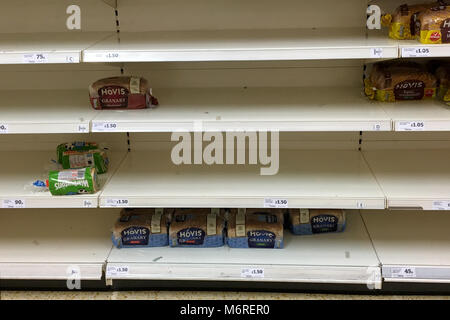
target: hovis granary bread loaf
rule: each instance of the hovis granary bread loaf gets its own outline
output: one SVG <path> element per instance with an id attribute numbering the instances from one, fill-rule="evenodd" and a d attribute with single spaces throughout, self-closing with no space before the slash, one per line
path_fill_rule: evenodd
<path id="1" fill-rule="evenodd" d="M 345 211 L 338 209 L 289 209 L 289 220 L 292 233 L 299 235 L 308 235 L 320 233 L 341 232 L 345 230 L 346 222 Z"/>
<path id="2" fill-rule="evenodd" d="M 382 101 L 392 102 L 406 100 L 413 100 L 430 99 L 436 97 L 436 92 L 437 82 L 436 77 L 420 64 L 409 61 L 394 60 L 390 61 L 375 63 L 369 76 L 365 80 L 365 93 L 371 99 Z"/>
<path id="3" fill-rule="evenodd" d="M 418 14 L 415 23 L 415 34 L 421 43 L 428 44 L 450 43 L 450 5 L 438 5 L 426 10 L 425 10 Z"/>
<path id="4" fill-rule="evenodd" d="M 383 24 L 389 26 L 389 37 L 398 40 L 411 40 L 416 38 L 415 33 L 415 20 L 418 14 L 423 11 L 439 4 L 437 1 L 432 3 L 428 3 L 412 5 L 404 4 L 400 6 L 396 9 L 392 15 L 387 14 L 383 16 Z"/>
<path id="5" fill-rule="evenodd" d="M 146 79 L 138 77 L 126 76 L 122 76 L 118 77 L 112 77 L 99 80 L 90 85 L 89 89 L 91 105 L 95 109 L 140 109 L 147 108 L 158 105 L 157 99 L 153 97 L 151 90 Z"/>
<path id="6" fill-rule="evenodd" d="M 283 229 L 283 211 L 276 209 L 231 209 L 228 219 L 227 228 L 227 242 L 230 247 L 237 248 L 283 248 L 284 244 Z"/>
<path id="7" fill-rule="evenodd" d="M 167 209 L 157 208 L 159 209 L 126 209 L 122 210 L 119 220 L 116 222 L 112 232 L 112 241 L 115 246 L 119 248 L 142 247 L 153 247 L 168 246 L 168 240 Z"/>
<path id="8" fill-rule="evenodd" d="M 441 99 L 448 104 L 450 104 L 450 63 L 442 65 L 438 67 L 435 74 L 438 80 L 439 89 L 438 90 L 438 95 L 440 99 Z"/>
<path id="9" fill-rule="evenodd" d="M 224 211 L 219 209 L 175 209 L 172 216 L 169 231 L 169 240 L 170 246 L 175 247 L 179 246 L 184 247 L 219 247 L 224 245 L 224 230 L 225 226 L 224 219 Z"/>

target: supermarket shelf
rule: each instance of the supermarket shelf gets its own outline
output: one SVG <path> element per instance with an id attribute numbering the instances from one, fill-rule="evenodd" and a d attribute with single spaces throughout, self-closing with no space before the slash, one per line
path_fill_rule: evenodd
<path id="1" fill-rule="evenodd" d="M 423 44 L 418 41 L 414 40 L 399 41 L 399 51 L 400 57 L 404 58 L 425 57 L 435 58 L 442 57 L 450 57 L 450 44 Z"/>
<path id="2" fill-rule="evenodd" d="M 48 171 L 52 166 L 50 161 L 56 157 L 55 152 L 43 151 L 19 151 L 9 152 L 3 151 L 4 154 L 0 160 L 0 203 L 3 208 L 10 201 L 17 202 L 16 207 L 35 208 L 93 208 L 98 207 L 98 198 L 101 191 L 95 194 L 91 194 L 70 196 L 52 196 L 49 191 L 34 191 L 31 187 L 32 182 L 38 179 L 43 179 Z M 102 187 L 118 167 L 124 157 L 126 152 L 108 152 L 111 163 L 109 172 L 103 175 L 99 175 L 99 181 Z"/>
<path id="3" fill-rule="evenodd" d="M 218 248 L 173 248 L 169 247 L 138 249 L 113 249 L 107 260 L 106 280 L 199 280 L 222 281 L 255 281 L 325 283 L 366 284 L 375 288 L 381 288 L 381 281 L 379 263 L 358 212 L 351 212 L 348 216 L 348 229 L 342 234 L 325 234 L 313 236 L 294 236 L 285 230 L 285 248 L 280 250 L 248 249 L 240 249 L 230 248 L 226 246 Z M 241 273 L 244 268 L 256 268 L 264 270 L 264 277 L 258 278 L 244 278 Z M 127 267 L 127 272 L 114 273 L 107 271 L 113 268 Z"/>
<path id="4" fill-rule="evenodd" d="M 58 280 L 65 279 L 98 280 L 102 278 L 104 263 L 112 247 L 109 235 L 111 226 L 117 217 L 111 210 L 106 211 L 97 209 L 87 210 L 80 209 L 60 210 L 48 210 L 40 209 L 30 212 L 25 209 L 2 209 L 0 213 L 0 279 L 5 280 L 9 279 L 16 280 L 24 279 L 29 280 Z"/>
<path id="5" fill-rule="evenodd" d="M 97 132 L 109 131 L 124 132 L 158 132 L 187 131 L 225 131 L 248 130 L 263 131 L 267 130 L 288 131 L 391 131 L 391 120 L 379 105 L 371 103 L 361 93 L 359 88 L 221 88 L 197 88 L 195 89 L 159 89 L 154 91 L 160 102 L 160 106 L 154 109 L 121 111 L 103 111 L 96 116 L 92 122 L 92 131 Z"/>
<path id="6" fill-rule="evenodd" d="M 397 43 L 381 35 L 366 39 L 365 29 L 334 28 L 336 29 L 292 29 L 270 30 L 241 30 L 162 32 L 120 32 L 120 44 L 113 38 L 107 39 L 89 48 L 83 52 L 83 62 L 152 62 L 175 61 L 246 61 L 265 60 L 352 59 L 387 58 L 398 58 L 398 47 Z M 373 54 L 374 48 L 382 53 L 378 55 Z"/>
<path id="7" fill-rule="evenodd" d="M 281 150 L 279 155 L 280 163 L 278 175 L 260 175 L 260 165 L 174 165 L 171 159 L 171 149 L 167 148 L 162 150 L 144 151 L 133 151 L 129 153 L 119 169 L 106 186 L 100 197 L 100 206 L 163 207 L 263 207 L 266 198 L 287 199 L 290 207 L 311 208 L 338 208 L 351 209 L 362 208 L 385 209 L 385 198 L 360 153 L 356 151 L 330 150 Z M 121 204 L 117 205 L 119 199 Z"/>
<path id="8" fill-rule="evenodd" d="M 392 103 L 383 103 L 381 107 L 385 110 L 389 117 L 393 120 L 394 131 L 450 131 L 450 107 L 441 101 L 434 100 L 430 101 L 416 101 Z"/>
<path id="9" fill-rule="evenodd" d="M 1 92 L 2 98 L 0 102 L 0 123 L 5 129 L 0 131 L 2 133 L 88 133 L 90 130 L 90 123 L 96 114 L 95 110 L 90 107 L 85 90 L 39 90 L 17 91 L 14 90 Z M 38 118 L 36 114 L 37 109 L 39 113 Z"/>
<path id="10" fill-rule="evenodd" d="M 81 52 L 99 41 L 112 37 L 114 33 L 96 32 L 57 32 L 53 33 L 30 33 L 24 34 L 18 33 L 6 33 L 0 34 L 0 64 L 15 64 L 58 63 L 77 63 L 81 62 Z"/>
<path id="11" fill-rule="evenodd" d="M 450 215 L 444 212 L 429 211 L 425 212 L 419 211 L 368 211 L 361 213 L 364 220 L 378 256 L 382 264 L 382 270 L 384 281 L 389 282 L 412 282 L 435 283 L 450 283 L 450 253 L 448 249 L 450 245 L 450 236 L 448 232 L 450 225 Z"/>
<path id="12" fill-rule="evenodd" d="M 437 208 L 437 202 L 450 202 L 450 172 L 447 167 L 450 161 L 450 150 L 443 149 L 441 150 L 381 150 L 367 151 L 363 152 L 365 158 L 376 178 L 387 199 L 387 208 L 420 208 L 424 210 L 432 210 Z"/>

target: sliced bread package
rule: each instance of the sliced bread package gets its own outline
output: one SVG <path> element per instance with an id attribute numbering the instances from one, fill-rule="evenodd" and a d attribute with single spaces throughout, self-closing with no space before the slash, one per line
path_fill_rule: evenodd
<path id="1" fill-rule="evenodd" d="M 283 248 L 284 244 L 283 229 L 283 211 L 278 209 L 231 209 L 229 213 L 227 227 L 227 245 L 234 248 L 273 248 L 278 249 Z"/>
<path id="2" fill-rule="evenodd" d="M 292 233 L 299 235 L 309 235 L 323 233 L 341 232 L 345 230 L 346 224 L 346 218 L 344 210 L 338 209 L 289 209 L 289 220 Z"/>
<path id="3" fill-rule="evenodd" d="M 68 143 L 63 143 L 58 145 L 57 148 L 57 155 L 58 163 L 62 163 L 62 157 L 64 152 L 69 151 L 87 151 L 92 150 L 99 149 L 99 147 L 97 143 L 93 142 L 75 141 L 76 142 Z"/>
<path id="4" fill-rule="evenodd" d="M 107 172 L 109 165 L 109 159 L 105 151 L 98 149 L 93 150 L 75 151 L 66 151 L 62 153 L 61 159 L 61 163 L 64 169 L 76 169 L 86 167 L 95 167 L 98 174 L 102 174 Z"/>
<path id="5" fill-rule="evenodd" d="M 81 168 L 79 169 L 64 170 L 58 171 L 50 171 L 46 185 L 52 195 L 67 195 L 90 194 L 95 193 L 99 190 L 97 178 L 97 173 L 95 168 Z"/>
<path id="6" fill-rule="evenodd" d="M 219 247 L 224 245 L 224 230 L 225 226 L 224 217 L 224 211 L 219 209 L 175 209 L 172 215 L 169 230 L 169 244 L 173 247 Z"/>
<path id="7" fill-rule="evenodd" d="M 126 209 L 122 210 L 119 220 L 115 224 L 112 233 L 112 241 L 115 246 L 119 248 L 153 247 L 168 246 L 168 234 L 167 209 L 158 208 L 156 209 Z"/>
<path id="8" fill-rule="evenodd" d="M 450 43 L 450 5 L 443 5 L 441 4 L 428 9 L 423 11 L 418 14 L 415 23 L 415 35 L 418 40 L 422 43 L 427 44 L 433 44 Z"/>
<path id="9" fill-rule="evenodd" d="M 379 62 L 374 64 L 369 76 L 365 80 L 365 94 L 371 99 L 386 102 L 405 101 L 414 100 L 431 99 L 436 96 L 437 88 L 437 78 L 422 65 L 411 61 L 394 60 Z"/>

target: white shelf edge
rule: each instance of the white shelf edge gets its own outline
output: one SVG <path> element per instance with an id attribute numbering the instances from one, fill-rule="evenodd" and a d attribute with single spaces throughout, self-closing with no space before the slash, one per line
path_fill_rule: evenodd
<path id="1" fill-rule="evenodd" d="M 425 283 L 450 283 L 450 266 L 426 266 L 404 265 L 382 265 L 382 274 L 384 281 L 389 282 L 402 282 Z M 401 268 L 403 267 L 411 267 L 415 269 L 415 276 L 410 278 L 406 278 L 392 277 L 392 268 Z"/>
<path id="2" fill-rule="evenodd" d="M 81 54 L 82 50 L 60 51 L 40 50 L 30 51 L 16 52 L 12 53 L 8 52 L 0 52 L 0 64 L 76 64 L 81 62 Z M 35 63 L 27 62 L 23 55 L 32 54 L 44 54 L 46 56 L 45 62 L 39 63 L 40 62 Z"/>
<path id="3" fill-rule="evenodd" d="M 87 280 L 101 280 L 103 273 L 103 264 L 101 263 L 96 264 L 76 263 L 68 264 L 70 263 L 0 263 L 0 280 L 63 280 L 72 279 Z M 71 271 L 75 267 L 79 275 L 71 275 Z"/>

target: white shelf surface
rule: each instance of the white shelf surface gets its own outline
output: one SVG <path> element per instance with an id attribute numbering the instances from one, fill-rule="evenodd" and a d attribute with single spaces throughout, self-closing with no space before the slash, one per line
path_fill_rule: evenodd
<path id="1" fill-rule="evenodd" d="M 113 37 L 114 33 L 108 32 L 55 32 L 53 33 L 6 33 L 0 34 L 0 64 L 57 63 L 77 63 L 81 62 L 81 52 L 89 47 L 102 40 Z M 36 57 L 37 53 L 41 57 Z"/>
<path id="2" fill-rule="evenodd" d="M 435 150 L 406 150 L 376 150 L 363 152 L 365 158 L 376 178 L 387 199 L 387 208 L 421 208 L 424 210 L 433 210 L 435 201 L 450 201 L 450 173 L 449 169 L 450 157 L 450 149 Z"/>
<path id="3" fill-rule="evenodd" d="M 390 103 L 382 103 L 381 106 L 386 112 L 391 120 L 392 119 L 394 131 L 416 130 L 427 131 L 450 131 L 450 106 L 448 106 L 443 102 L 436 100 L 429 101 L 418 101 Z M 412 128 L 407 124 L 412 122 L 419 123 L 423 123 L 423 126 L 410 129 Z"/>
<path id="4" fill-rule="evenodd" d="M 89 105 L 88 95 L 85 90 L 35 90 L 19 91 L 14 90 L 0 92 L 2 98 L 0 102 L 0 125 L 8 128 L 2 132 L 11 134 L 18 133 L 88 133 L 90 130 L 90 124 L 97 112 Z"/>
<path id="5" fill-rule="evenodd" d="M 364 59 L 375 58 L 372 54 L 373 48 L 382 50 L 382 55 L 377 58 L 398 58 L 398 43 L 380 35 L 367 38 L 364 29 L 334 28 L 336 29 L 291 29 L 269 30 L 241 30 L 162 32 L 126 32 L 120 33 L 120 43 L 114 38 L 107 39 L 91 47 L 83 52 L 83 62 L 152 62 L 175 61 L 234 61 L 267 60 L 350 59 Z"/>
<path id="6" fill-rule="evenodd" d="M 418 41 L 414 40 L 404 40 L 399 42 L 399 53 L 401 58 L 415 57 L 415 55 L 418 57 L 429 57 L 433 58 L 444 57 L 450 57 L 450 44 L 423 44 Z M 414 49 L 421 49 L 422 53 L 415 53 Z M 423 54 L 423 49 L 427 49 L 426 53 Z M 403 51 L 406 49 L 406 52 Z"/>
<path id="7" fill-rule="evenodd" d="M 383 279 L 388 282 L 411 282 L 450 283 L 450 241 L 450 235 L 448 231 L 450 227 L 450 216 L 447 212 L 427 211 L 365 211 L 362 215 L 373 243 L 376 252 L 382 264 Z M 404 268 L 411 269 L 411 273 L 398 272 Z"/>
<path id="8" fill-rule="evenodd" d="M 385 209 L 385 198 L 361 155 L 358 151 L 336 150 L 281 150 L 279 157 L 280 162 L 278 175 L 260 175 L 260 165 L 174 165 L 171 159 L 171 148 L 151 151 L 132 151 L 105 187 L 100 197 L 100 207 L 106 207 L 117 200 L 126 200 L 129 207 L 251 207 L 255 208 L 264 207 L 265 198 L 280 198 L 288 200 L 289 206 L 293 208 L 336 208 L 353 209 L 362 208 Z"/>
<path id="9" fill-rule="evenodd" d="M 173 248 L 169 247 L 136 249 L 113 249 L 107 260 L 107 269 L 113 267 L 128 267 L 128 274 L 107 274 L 107 280 L 130 279 L 145 280 L 201 280 L 224 281 L 251 281 L 288 282 L 331 283 L 366 284 L 375 288 L 380 288 L 381 282 L 379 263 L 371 244 L 370 240 L 358 212 L 350 212 L 348 216 L 348 228 L 344 233 L 336 234 L 326 234 L 310 236 L 292 236 L 289 231 L 285 229 L 285 249 L 242 249 L 230 248 L 226 246 L 217 248 Z M 240 276 L 243 268 L 264 268 L 264 278 L 247 279 Z"/>
<path id="10" fill-rule="evenodd" d="M 371 103 L 361 93 L 357 88 L 341 88 L 202 88 L 188 89 L 154 89 L 154 93 L 161 105 L 154 109 L 118 111 L 109 111 L 105 110 L 98 113 L 92 122 L 92 128 L 94 132 L 102 132 L 106 124 L 111 123 L 115 124 L 114 131 L 121 132 L 150 132 L 195 131 L 199 130 L 219 132 L 223 131 L 248 130 L 263 131 L 267 130 L 288 131 L 391 131 L 391 120 L 379 105 Z"/>
<path id="11" fill-rule="evenodd" d="M 33 181 L 44 179 L 48 173 L 48 169 L 51 168 L 51 159 L 56 159 L 56 145 L 54 152 L 46 151 L 2 151 L 2 157 L 0 160 L 0 203 L 2 207 L 5 200 L 21 200 L 26 208 L 93 208 L 98 207 L 98 198 L 101 191 L 93 194 L 66 196 L 52 196 L 49 191 L 35 191 L 30 187 Z M 110 168 L 108 173 L 98 176 L 102 187 L 118 167 L 127 152 L 107 152 L 110 159 Z"/>
<path id="12" fill-rule="evenodd" d="M 89 210 L 77 209 L 63 210 L 50 210 L 40 209 L 30 212 L 25 209 L 0 209 L 0 279 L 29 280 L 59 280 L 63 279 L 98 280 L 102 278 L 103 267 L 112 247 L 110 236 L 110 229 L 118 215 L 108 210 L 93 209 Z"/>

